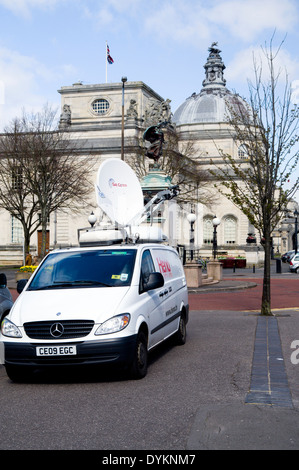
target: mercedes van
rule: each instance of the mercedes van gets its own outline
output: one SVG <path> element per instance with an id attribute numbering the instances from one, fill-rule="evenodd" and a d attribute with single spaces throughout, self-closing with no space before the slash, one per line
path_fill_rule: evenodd
<path id="1" fill-rule="evenodd" d="M 55 250 L 48 254 L 27 283 L 10 311 L 1 324 L 2 361 L 11 380 L 18 381 L 28 377 L 32 371 L 49 367 L 94 365 L 117 365 L 128 370 L 132 378 L 143 378 L 147 372 L 148 352 L 169 337 L 173 336 L 178 344 L 184 344 L 186 339 L 186 325 L 188 321 L 188 298 L 186 281 L 183 268 L 176 250 L 168 246 L 155 243 L 142 243 L 140 244 L 116 244 L 108 246 L 90 246 Z"/>

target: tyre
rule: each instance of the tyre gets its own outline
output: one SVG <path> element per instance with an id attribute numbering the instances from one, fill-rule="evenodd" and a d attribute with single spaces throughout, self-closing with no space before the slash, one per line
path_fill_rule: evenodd
<path id="1" fill-rule="evenodd" d="M 133 361 L 130 368 L 130 377 L 133 379 L 140 379 L 145 377 L 147 373 L 148 358 L 147 339 L 146 334 L 142 331 L 140 331 L 137 337 Z"/>
<path id="2" fill-rule="evenodd" d="M 176 333 L 175 334 L 175 340 L 176 344 L 180 345 L 184 345 L 186 342 L 186 320 L 185 315 L 181 315 L 179 325 L 179 327 Z"/>

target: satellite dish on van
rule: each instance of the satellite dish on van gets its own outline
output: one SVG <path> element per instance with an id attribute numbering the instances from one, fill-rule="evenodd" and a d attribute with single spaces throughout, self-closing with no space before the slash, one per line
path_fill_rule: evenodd
<path id="1" fill-rule="evenodd" d="M 106 213 L 113 223 L 117 223 L 124 226 L 128 224 L 131 219 L 144 208 L 143 195 L 139 181 L 136 175 L 129 165 L 123 161 L 118 159 L 110 159 L 104 161 L 99 168 L 96 180 L 96 194 L 98 206 Z"/>

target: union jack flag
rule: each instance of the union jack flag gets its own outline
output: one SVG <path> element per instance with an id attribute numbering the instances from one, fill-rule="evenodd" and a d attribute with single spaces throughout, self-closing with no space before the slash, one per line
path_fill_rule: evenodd
<path id="1" fill-rule="evenodd" d="M 107 47 L 107 60 L 109 64 L 113 64 L 114 62 L 114 61 L 110 54 L 110 50 L 108 44 Z"/>

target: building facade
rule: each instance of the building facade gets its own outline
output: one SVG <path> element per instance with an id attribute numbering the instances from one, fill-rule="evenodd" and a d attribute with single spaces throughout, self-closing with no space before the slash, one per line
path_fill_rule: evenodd
<path id="1" fill-rule="evenodd" d="M 96 159 L 94 182 L 98 168 L 105 159 L 121 157 L 123 136 L 124 160 L 138 147 L 144 132 L 149 126 L 170 120 L 175 127 L 181 144 L 189 140 L 193 142 L 203 168 L 209 168 L 211 158 L 221 164 L 219 148 L 241 161 L 246 158 L 246 149 L 237 147 L 226 120 L 228 110 L 227 106 L 242 105 L 242 99 L 227 88 L 224 76 L 225 66 L 216 43 L 209 48 L 209 54 L 204 68 L 205 74 L 200 92 L 191 94 L 172 116 L 169 99 L 165 100 L 157 93 L 143 82 L 129 82 L 106 84 L 85 85 L 80 82 L 75 83 L 71 86 L 64 86 L 58 91 L 61 96 L 61 104 L 60 127 L 70 132 L 71 138 L 79 140 L 82 155 Z M 212 203 L 206 205 L 202 203 L 179 205 L 172 201 L 165 203 L 157 217 L 153 220 L 147 222 L 160 225 L 172 244 L 179 244 L 188 247 L 192 238 L 192 246 L 204 257 L 211 257 L 213 236 L 213 219 L 216 215 L 220 222 L 217 231 L 218 250 L 229 255 L 246 257 L 248 264 L 258 264 L 263 258 L 263 251 L 258 236 L 245 215 L 231 202 L 219 193 L 215 191 Z M 49 248 L 78 244 L 78 229 L 88 226 L 88 217 L 93 211 L 97 218 L 97 224 L 104 225 L 108 222 L 107 218 L 96 205 L 96 194 L 90 194 L 90 206 L 83 206 L 78 213 L 67 213 L 58 211 L 49 218 Z M 23 264 L 22 229 L 19 222 L 6 211 L 2 210 L 0 216 L 2 229 L 0 236 L 0 264 Z M 165 188 L 172 183 L 166 174 L 156 168 L 149 171 L 140 183 L 146 193 Z M 274 235 L 274 251 L 284 252 L 292 248 L 294 233 L 294 224 L 288 223 L 278 228 Z M 39 253 L 39 233 L 36 232 L 31 241 L 31 251 L 34 256 Z M 196 215 L 191 227 L 187 217 L 191 212 Z"/>

